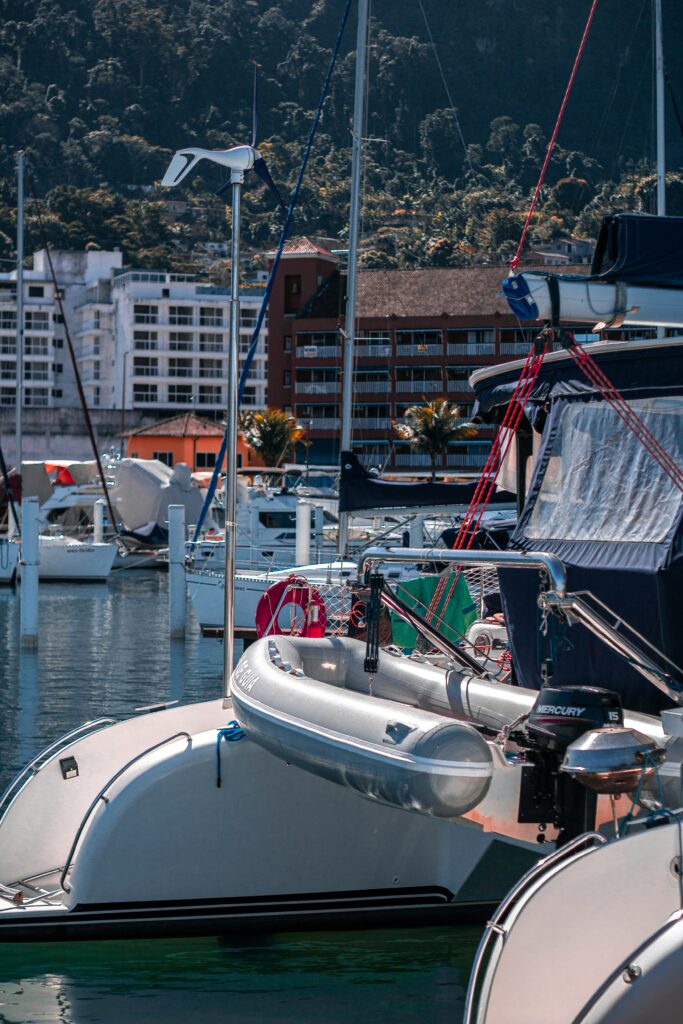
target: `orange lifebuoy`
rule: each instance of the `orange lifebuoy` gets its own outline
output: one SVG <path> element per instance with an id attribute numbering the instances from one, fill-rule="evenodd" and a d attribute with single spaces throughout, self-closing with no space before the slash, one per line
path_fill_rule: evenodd
<path id="1" fill-rule="evenodd" d="M 257 604 L 255 615 L 255 627 L 259 638 L 269 635 L 282 635 L 288 632 L 299 636 L 320 638 L 324 636 L 327 623 L 327 616 L 323 597 L 304 578 L 292 575 L 274 583 L 264 591 Z M 292 615 L 291 629 L 287 630 L 281 627 L 279 621 L 280 614 L 290 604 L 302 610 L 303 621 Z"/>

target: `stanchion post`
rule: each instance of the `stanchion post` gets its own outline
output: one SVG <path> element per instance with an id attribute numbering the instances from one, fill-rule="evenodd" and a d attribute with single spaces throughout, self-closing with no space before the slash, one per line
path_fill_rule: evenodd
<path id="1" fill-rule="evenodd" d="M 20 602 L 20 640 L 21 646 L 29 648 L 37 646 L 38 640 L 39 562 L 38 521 L 39 503 L 36 496 L 22 499 L 21 581 Z"/>
<path id="2" fill-rule="evenodd" d="M 171 505 L 168 510 L 169 518 L 169 626 L 171 638 L 183 638 L 185 634 L 186 610 L 185 553 L 185 507 L 181 505 Z"/>

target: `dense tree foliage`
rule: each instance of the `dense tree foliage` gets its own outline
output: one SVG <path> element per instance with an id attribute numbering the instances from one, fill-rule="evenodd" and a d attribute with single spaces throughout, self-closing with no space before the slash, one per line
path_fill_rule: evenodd
<path id="1" fill-rule="evenodd" d="M 0 259 L 14 253 L 15 151 L 23 146 L 39 194 L 44 197 L 49 240 L 58 247 L 121 246 L 128 264 L 189 266 L 195 240 L 224 238 L 226 211 L 214 192 L 221 181 L 215 167 L 195 176 L 182 194 L 192 205 L 182 216 L 168 216 L 168 195 L 155 186 L 173 149 L 184 144 L 226 147 L 251 136 L 252 63 L 259 64 L 259 144 L 285 194 L 293 184 L 343 6 L 340 0 L 41 0 L 0 0 Z M 459 265 L 508 257 L 517 238 L 589 6 L 566 0 L 539 5 L 537 0 L 423 0 L 439 59 L 438 63 L 418 5 L 374 0 L 363 218 L 364 263 L 368 266 Z M 653 199 L 649 7 L 640 0 L 604 0 L 596 21 L 530 237 L 538 244 L 568 231 L 592 236 L 603 211 L 618 208 L 651 210 Z M 349 24 L 294 228 L 344 239 L 348 207 L 349 129 L 352 102 L 354 24 Z M 253 180 L 245 194 L 245 239 L 256 251 L 274 243 L 282 218 L 267 190 Z M 671 87 L 678 92 L 682 73 L 674 57 L 683 42 L 683 27 L 673 0 L 664 0 Z M 683 178 L 676 171 L 683 156 L 680 133 L 670 118 L 671 212 L 683 213 Z M 34 211 L 29 210 L 27 249 L 39 243 Z M 451 109 L 439 66 L 458 110 Z"/>

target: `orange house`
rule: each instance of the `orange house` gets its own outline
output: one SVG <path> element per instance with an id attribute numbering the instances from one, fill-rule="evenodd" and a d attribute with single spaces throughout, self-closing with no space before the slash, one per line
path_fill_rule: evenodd
<path id="1" fill-rule="evenodd" d="M 170 467 L 182 462 L 187 464 L 193 472 L 213 470 L 224 433 L 223 427 L 214 421 L 189 413 L 185 413 L 127 433 L 129 456 L 144 459 L 158 459 Z M 259 461 L 250 451 L 242 438 L 238 436 L 237 453 L 237 467 L 257 465 Z"/>

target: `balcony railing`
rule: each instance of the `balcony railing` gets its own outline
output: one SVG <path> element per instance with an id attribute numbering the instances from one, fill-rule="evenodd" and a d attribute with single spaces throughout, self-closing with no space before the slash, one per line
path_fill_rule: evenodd
<path id="1" fill-rule="evenodd" d="M 356 344 L 355 353 L 358 358 L 377 357 L 383 357 L 387 358 L 391 356 L 392 348 L 389 342 L 381 344 Z"/>
<path id="2" fill-rule="evenodd" d="M 313 430 L 327 430 L 331 431 L 340 429 L 340 419 L 336 417 L 314 418 L 306 420 L 306 418 L 298 417 L 308 424 L 309 428 Z"/>
<path id="3" fill-rule="evenodd" d="M 451 379 L 447 381 L 447 389 L 448 393 L 473 393 L 474 389 L 470 385 L 467 379 L 457 380 Z"/>
<path id="4" fill-rule="evenodd" d="M 337 381 L 331 381 L 327 382 L 296 382 L 296 392 L 300 394 L 316 394 L 321 395 L 338 394 L 340 390 L 340 383 Z"/>
<path id="5" fill-rule="evenodd" d="M 484 450 L 480 453 L 472 454 L 447 454 L 447 466 L 464 467 L 472 467 L 479 468 L 483 467 L 488 456 L 488 450 Z"/>
<path id="6" fill-rule="evenodd" d="M 221 340 L 214 342 L 200 341 L 199 346 L 199 352 L 217 352 L 219 353 L 223 351 L 223 344 Z"/>
<path id="7" fill-rule="evenodd" d="M 501 354 L 506 354 L 527 355 L 531 347 L 532 342 L 528 341 L 507 342 L 503 341 L 500 345 L 500 350 Z"/>
<path id="8" fill-rule="evenodd" d="M 436 355 L 442 355 L 443 351 L 443 343 L 407 344 L 403 344 L 397 343 L 396 350 L 398 357 L 419 357 L 427 355 L 435 356 Z"/>
<path id="9" fill-rule="evenodd" d="M 134 316 L 134 324 L 159 324 L 160 322 L 158 314 L 148 314 L 136 313 Z"/>
<path id="10" fill-rule="evenodd" d="M 476 357 L 480 355 L 491 355 L 495 354 L 495 342 L 480 343 L 458 342 L 448 342 L 448 355 L 462 355 Z"/>
<path id="11" fill-rule="evenodd" d="M 133 379 L 140 377 L 155 377 L 159 376 L 159 371 L 158 367 L 134 367 L 132 374 Z"/>
<path id="12" fill-rule="evenodd" d="M 386 417 L 378 417 L 374 418 L 362 417 L 353 418 L 352 423 L 353 427 L 359 429 L 384 430 L 391 428 L 391 419 Z"/>
<path id="13" fill-rule="evenodd" d="M 224 322 L 222 316 L 204 316 L 200 315 L 199 320 L 199 325 L 202 327 L 224 327 Z"/>
<path id="14" fill-rule="evenodd" d="M 338 345 L 325 346 L 319 345 L 312 345 L 308 346 L 298 346 L 296 352 L 297 359 L 322 358 L 330 358 L 339 357 L 341 353 L 341 347 Z"/>
<path id="15" fill-rule="evenodd" d="M 175 368 L 169 367 L 167 375 L 168 377 L 177 378 L 189 378 L 198 376 L 192 367 L 177 367 Z"/>
<path id="16" fill-rule="evenodd" d="M 396 391 L 400 393 L 437 393 L 443 390 L 443 382 L 439 379 L 434 380 L 398 380 L 396 383 Z"/>
<path id="17" fill-rule="evenodd" d="M 431 465 L 430 457 L 426 454 L 408 453 L 397 453 L 394 458 L 395 464 L 398 466 L 427 466 Z"/>
<path id="18" fill-rule="evenodd" d="M 392 383 L 388 380 L 354 380 L 354 390 L 361 393 L 380 393 L 385 394 L 390 392 Z"/>

